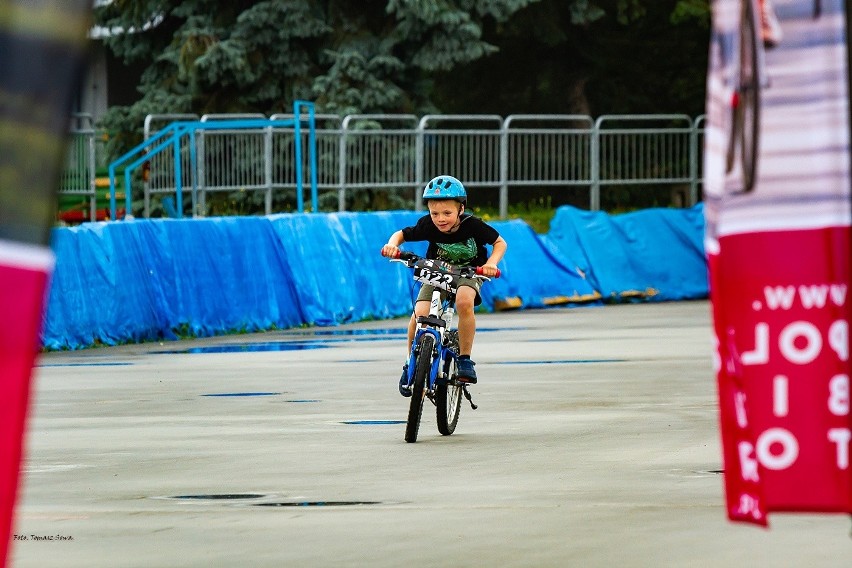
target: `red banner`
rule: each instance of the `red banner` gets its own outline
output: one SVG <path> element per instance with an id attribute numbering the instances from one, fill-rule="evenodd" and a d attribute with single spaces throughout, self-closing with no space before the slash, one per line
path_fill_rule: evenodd
<path id="1" fill-rule="evenodd" d="M 850 472 L 849 365 L 849 264 L 832 264 L 832 258 L 850 258 L 850 229 L 844 228 L 739 235 L 721 238 L 721 253 L 711 257 L 712 290 L 721 300 L 714 303 L 715 330 L 719 343 L 719 386 L 729 512 L 733 518 L 765 523 L 767 511 L 852 511 L 852 478 Z"/>
<path id="2" fill-rule="evenodd" d="M 29 399 L 31 370 L 40 344 L 39 337 L 46 286 L 53 264 L 53 255 L 48 249 L 32 245 L 24 245 L 7 241 L 0 241 L 0 311 L 3 315 L 4 324 L 0 326 L 0 406 L 0 520 L 4 538 L 0 538 L 0 559 L 6 559 L 9 541 L 5 536 L 9 534 L 18 483 L 18 473 L 24 437 L 24 429 Z"/>
<path id="3" fill-rule="evenodd" d="M 705 147 L 705 192 L 706 238 L 717 349 L 717 372 L 728 518 L 767 526 L 769 512 L 852 512 L 852 496 L 849 335 L 850 311 L 850 188 L 848 63 L 843 2 L 716 0 L 714 4 Z"/>

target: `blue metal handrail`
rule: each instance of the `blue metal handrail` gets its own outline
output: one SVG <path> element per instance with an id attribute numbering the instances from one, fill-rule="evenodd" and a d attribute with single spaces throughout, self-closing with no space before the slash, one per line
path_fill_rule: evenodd
<path id="1" fill-rule="evenodd" d="M 308 113 L 309 139 L 309 155 L 311 174 L 311 188 L 312 210 L 318 212 L 316 139 L 314 104 L 306 101 L 295 101 L 294 106 L 294 118 L 283 120 L 259 119 L 226 120 L 210 122 L 192 121 L 177 121 L 170 124 L 114 161 L 109 166 L 110 198 L 110 208 L 111 220 L 117 220 L 115 172 L 118 167 L 138 155 L 140 156 L 125 167 L 125 219 L 132 219 L 132 206 L 131 175 L 133 170 L 170 146 L 174 146 L 175 188 L 178 216 L 182 217 L 182 178 L 180 154 L 181 139 L 185 134 L 190 136 L 191 167 L 193 171 L 193 201 L 195 197 L 195 133 L 200 130 L 226 130 L 276 128 L 293 128 L 295 133 L 296 175 L 296 188 L 298 209 L 301 213 L 304 208 L 303 200 L 301 122 L 301 111 L 304 107 Z"/>

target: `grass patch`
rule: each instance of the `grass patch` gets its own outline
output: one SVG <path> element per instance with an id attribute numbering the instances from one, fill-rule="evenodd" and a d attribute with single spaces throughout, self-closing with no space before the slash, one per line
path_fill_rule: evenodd
<path id="1" fill-rule="evenodd" d="M 556 208 L 552 205 L 550 196 L 533 200 L 509 205 L 507 209 L 507 219 L 519 219 L 525 221 L 537 234 L 545 234 L 549 232 L 551 222 L 555 214 Z M 500 220 L 499 208 L 493 207 L 473 207 L 470 212 L 488 222 Z"/>

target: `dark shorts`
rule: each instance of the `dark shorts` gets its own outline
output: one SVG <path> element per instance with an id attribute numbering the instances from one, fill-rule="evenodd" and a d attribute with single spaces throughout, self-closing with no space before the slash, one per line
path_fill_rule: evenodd
<path id="1" fill-rule="evenodd" d="M 463 286 L 467 286 L 472 288 L 476 291 L 475 306 L 481 305 L 482 301 L 480 292 L 482 281 L 478 279 L 459 278 L 459 287 Z M 416 301 L 431 301 L 433 286 L 427 284 L 423 284 L 418 294 Z M 441 296 L 442 300 L 446 298 L 446 292 L 441 289 Z"/>

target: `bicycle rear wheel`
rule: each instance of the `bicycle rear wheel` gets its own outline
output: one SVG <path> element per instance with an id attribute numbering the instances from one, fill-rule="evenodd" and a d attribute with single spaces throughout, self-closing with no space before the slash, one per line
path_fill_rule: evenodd
<path id="1" fill-rule="evenodd" d="M 463 394 L 461 385 L 457 381 L 457 366 L 456 359 L 452 357 L 448 357 L 444 367 L 446 383 L 436 386 L 435 396 L 437 423 L 439 432 L 443 435 L 451 435 L 454 431 L 457 425 L 460 413 L 461 403 Z"/>
<path id="2" fill-rule="evenodd" d="M 759 123 L 761 83 L 758 50 L 763 48 L 757 44 L 760 40 L 758 15 L 754 13 L 755 3 L 751 0 L 745 0 L 743 4 L 743 9 L 740 41 L 741 99 L 737 115 L 739 140 L 735 142 L 739 149 L 743 181 L 743 192 L 753 191 L 757 172 L 757 167 L 759 148 Z"/>
<path id="3" fill-rule="evenodd" d="M 405 441 L 411 443 L 416 442 L 421 418 L 425 395 L 425 386 L 430 374 L 435 340 L 431 334 L 424 334 L 420 339 L 418 345 L 418 354 L 415 363 L 414 376 L 410 404 L 405 433 Z"/>

